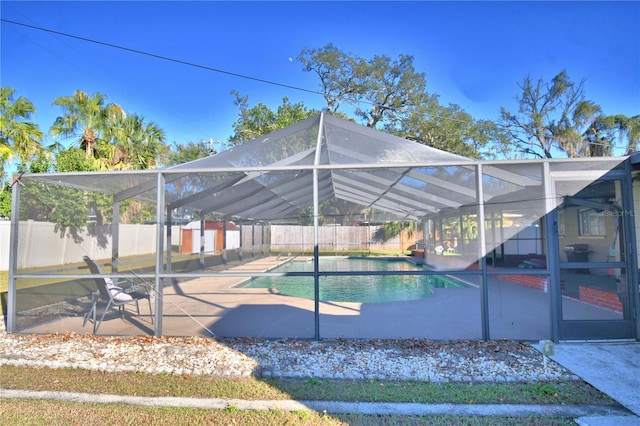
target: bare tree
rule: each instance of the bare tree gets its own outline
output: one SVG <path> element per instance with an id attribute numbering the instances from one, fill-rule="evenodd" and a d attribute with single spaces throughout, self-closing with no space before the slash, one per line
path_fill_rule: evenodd
<path id="1" fill-rule="evenodd" d="M 522 91 L 521 95 L 515 97 L 519 105 L 518 113 L 510 113 L 505 107 L 501 107 L 501 124 L 505 132 L 515 144 L 515 150 L 523 155 L 544 158 L 552 158 L 555 149 L 571 157 L 576 156 L 585 151 L 580 147 L 583 141 L 574 119 L 580 115 L 577 111 L 588 104 L 581 104 L 584 100 L 584 79 L 575 85 L 569 78 L 567 72 L 563 70 L 548 83 L 540 79 L 535 82 L 527 75 L 519 86 Z"/>

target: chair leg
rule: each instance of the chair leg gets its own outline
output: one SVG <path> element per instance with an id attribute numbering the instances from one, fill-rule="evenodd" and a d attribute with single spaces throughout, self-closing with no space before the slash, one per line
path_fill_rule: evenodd
<path id="1" fill-rule="evenodd" d="M 138 299 L 135 299 L 136 307 L 137 311 L 137 315 L 139 318 L 140 314 L 139 301 Z"/>
<path id="2" fill-rule="evenodd" d="M 93 334 L 96 334 L 98 329 L 102 322 L 111 305 L 111 301 L 109 301 L 106 306 L 100 319 L 98 322 L 94 322 L 94 329 Z"/>
<path id="3" fill-rule="evenodd" d="M 154 324 L 154 321 L 152 307 L 150 297 L 147 298 L 149 305 L 150 315 L 151 323 Z"/>
<path id="4" fill-rule="evenodd" d="M 83 326 L 84 326 L 91 316 L 94 327 L 93 328 L 93 334 L 96 334 L 105 316 L 109 309 L 112 305 L 112 301 L 109 301 L 106 305 L 102 314 L 99 320 L 96 320 L 97 314 L 97 303 L 99 299 L 99 295 L 92 294 L 92 299 L 93 301 L 91 310 L 85 314 Z M 120 316 L 124 319 L 125 309 L 125 305 L 124 304 L 120 305 L 117 305 Z M 153 316 L 152 307 L 150 298 L 147 298 L 149 305 L 151 322 L 154 323 Z M 140 316 L 139 299 L 134 299 L 136 304 L 137 316 Z"/>
<path id="5" fill-rule="evenodd" d="M 90 309 L 84 314 L 83 328 L 90 319 L 95 325 L 96 316 L 97 304 L 99 297 L 100 296 L 95 293 L 91 293 L 91 305 Z"/>
<path id="6" fill-rule="evenodd" d="M 93 323 L 93 333 L 91 334 L 95 335 L 96 334 L 99 327 L 99 325 L 96 318 Z M 101 319 L 101 321 L 104 316 L 104 313 Z"/>

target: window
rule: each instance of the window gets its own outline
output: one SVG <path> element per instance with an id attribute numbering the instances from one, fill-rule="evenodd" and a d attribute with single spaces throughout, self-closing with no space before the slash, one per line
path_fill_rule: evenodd
<path id="1" fill-rule="evenodd" d="M 593 209 L 581 209 L 579 212 L 579 236 L 604 236 L 605 234 L 604 215 L 602 211 L 597 211 Z"/>

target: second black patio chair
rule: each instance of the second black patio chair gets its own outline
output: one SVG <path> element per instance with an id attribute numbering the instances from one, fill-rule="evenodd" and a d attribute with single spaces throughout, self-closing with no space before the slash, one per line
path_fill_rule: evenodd
<path id="1" fill-rule="evenodd" d="M 114 282 L 109 278 L 101 277 L 95 277 L 94 280 L 97 286 L 97 290 L 90 295 L 91 299 L 91 306 L 88 312 L 84 314 L 83 328 L 89 320 L 93 323 L 93 334 L 96 334 L 106 314 L 111 307 L 117 307 L 121 317 L 124 317 L 124 305 L 131 303 L 135 303 L 138 317 L 140 315 L 139 300 L 144 299 L 148 299 L 151 322 L 153 323 L 153 314 L 151 306 L 150 293 L 148 287 L 143 284 L 137 284 L 130 280 Z M 92 274 L 103 274 L 98 264 L 88 256 L 84 256 L 83 259 L 87 264 Z M 97 306 L 100 300 L 106 302 L 104 310 L 100 318 L 97 320 Z"/>

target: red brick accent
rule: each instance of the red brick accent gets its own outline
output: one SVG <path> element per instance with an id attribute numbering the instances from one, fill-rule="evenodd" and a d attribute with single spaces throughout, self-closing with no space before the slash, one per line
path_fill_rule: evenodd
<path id="1" fill-rule="evenodd" d="M 526 275 L 517 274 L 509 275 L 496 275 L 501 279 L 506 281 L 516 283 L 528 287 L 547 292 L 548 288 L 548 282 L 546 276 Z"/>
<path id="2" fill-rule="evenodd" d="M 616 292 L 592 288 L 590 287 L 579 286 L 579 300 L 618 312 L 622 312 L 623 308 Z"/>
<path id="3" fill-rule="evenodd" d="M 538 290 L 548 292 L 548 281 L 546 276 L 517 274 L 501 274 L 496 276 L 505 281 L 514 283 Z M 444 265 L 455 266 L 455 262 L 460 262 L 460 258 L 456 256 L 437 256 L 437 262 Z M 480 265 L 474 263 L 466 266 L 465 269 L 470 270 L 478 270 Z M 412 253 L 413 256 L 423 257 L 425 251 L 421 250 L 413 250 Z M 493 270 L 498 269 L 487 265 L 487 269 Z"/>

